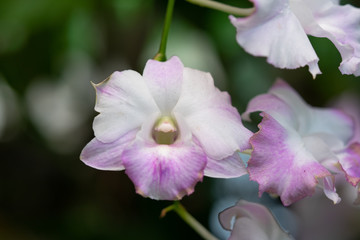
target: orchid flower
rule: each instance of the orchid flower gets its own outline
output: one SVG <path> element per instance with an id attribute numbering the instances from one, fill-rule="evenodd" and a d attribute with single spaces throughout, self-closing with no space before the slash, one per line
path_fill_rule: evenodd
<path id="1" fill-rule="evenodd" d="M 241 118 L 236 109 L 231 106 L 229 95 L 216 89 L 211 74 L 185 67 L 177 56 L 172 58 L 165 62 L 161 62 L 154 60 L 148 60 L 142 75 L 132 70 L 115 72 L 107 79 L 99 84 L 94 84 L 97 96 L 95 110 L 100 113 L 94 120 L 93 126 L 95 138 L 85 146 L 80 157 L 85 164 L 100 170 L 124 170 L 135 185 L 136 192 L 146 197 L 162 200 L 177 200 L 192 193 L 197 182 L 202 180 L 203 176 L 227 178 L 240 176 L 247 173 L 243 162 L 236 151 L 250 148 L 248 141 L 252 133 L 242 125 Z"/>
<path id="2" fill-rule="evenodd" d="M 253 203 L 244 200 L 240 200 L 235 206 L 226 209 L 219 214 L 219 219 L 221 224 L 223 228 L 227 230 L 232 231 L 229 240 L 292 240 L 293 238 L 281 228 L 269 210 L 261 204 Z M 233 225 L 231 224 L 234 217 L 235 221 Z"/>
<path id="3" fill-rule="evenodd" d="M 336 192 L 334 181 L 337 174 L 345 174 L 346 178 L 351 185 L 356 186 L 360 181 L 360 144 L 352 141 L 355 126 L 352 118 L 340 110 L 332 109 L 323 109 L 309 106 L 289 85 L 282 80 L 278 80 L 267 94 L 260 95 L 251 100 L 243 116 L 245 120 L 249 120 L 250 113 L 260 111 L 263 118 L 259 125 L 259 131 L 249 140 L 254 150 L 248 163 L 249 178 L 259 183 L 259 195 L 266 191 L 267 192 L 279 195 L 284 205 L 288 205 L 300 199 L 313 194 L 316 186 L 323 188 L 325 195 L 335 203 L 339 202 L 340 198 Z"/>
<path id="4" fill-rule="evenodd" d="M 353 74 L 360 77 L 360 9 L 349 5 L 339 6 L 339 0 L 250 0 L 254 3 L 255 9 L 252 15 L 246 18 L 238 18 L 230 16 L 231 23 L 236 27 L 237 31 L 236 41 L 249 53 L 253 55 L 267 57 L 267 61 L 276 67 L 293 69 L 308 65 L 310 72 L 314 77 L 321 72 L 318 66 L 318 58 L 306 34 L 317 37 L 327 38 L 334 44 L 341 54 L 342 60 L 339 69 L 344 74 Z"/>

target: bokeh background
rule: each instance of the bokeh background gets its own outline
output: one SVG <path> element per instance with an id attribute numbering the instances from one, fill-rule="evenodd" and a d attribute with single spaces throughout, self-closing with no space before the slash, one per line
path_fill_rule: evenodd
<path id="1" fill-rule="evenodd" d="M 156 54 L 160 40 L 166 4 L 166 0 L 64 0 L 60 1 L 42 0 L 1 0 L 0 5 L 0 234 L 0 239 L 48 239 L 52 240 L 65 239 L 109 240 L 116 239 L 199 239 L 198 235 L 194 232 L 173 213 L 169 213 L 164 219 L 159 218 L 161 210 L 172 202 L 145 199 L 136 194 L 132 183 L 123 172 L 113 172 L 99 171 L 86 166 L 78 158 L 84 145 L 93 138 L 92 121 L 96 114 L 94 110 L 95 94 L 90 82 L 100 82 L 116 70 L 134 69 L 141 73 L 147 59 Z M 306 68 L 295 70 L 279 70 L 266 63 L 266 59 L 250 56 L 235 43 L 235 29 L 229 22 L 227 14 L 193 5 L 182 0 L 177 0 L 169 38 L 167 56 L 178 55 L 186 66 L 211 72 L 219 89 L 230 91 L 234 105 L 242 112 L 251 98 L 258 94 L 266 92 L 276 78 L 281 77 L 299 91 L 306 101 L 315 106 L 327 106 L 349 92 L 355 95 L 352 101 L 355 105 L 360 103 L 356 96 L 360 96 L 360 78 L 341 75 L 338 69 L 341 58 L 330 40 L 310 38 L 320 59 L 319 65 L 323 73 L 313 80 Z M 239 198 L 265 202 L 279 209 L 277 217 L 283 220 L 286 229 L 302 239 L 359 239 L 360 212 L 345 200 L 336 207 L 330 201 L 316 196 L 286 209 L 282 207 L 279 201 L 266 195 L 259 201 L 256 187 L 246 179 L 231 181 L 204 178 L 202 183 L 197 184 L 195 193 L 183 199 L 182 203 L 196 218 L 220 237 L 224 237 L 215 225 L 217 212 L 232 205 Z M 252 6 L 247 0 L 224 1 L 237 6 Z M 359 1 L 348 1 L 360 8 Z M 256 130 L 256 124 L 247 124 L 252 129 Z M 309 233 L 319 232 L 316 236 Z"/>

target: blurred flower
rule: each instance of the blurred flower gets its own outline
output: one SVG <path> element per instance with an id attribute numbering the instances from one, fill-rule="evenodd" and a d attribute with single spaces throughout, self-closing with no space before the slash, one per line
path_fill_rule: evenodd
<path id="1" fill-rule="evenodd" d="M 358 95 L 354 93 L 350 92 L 346 92 L 341 96 L 331 105 L 342 110 L 351 116 L 354 120 L 355 128 L 354 135 L 350 143 L 355 143 L 352 145 L 353 151 L 360 151 L 360 150 L 356 142 L 360 142 L 360 99 Z M 345 154 L 345 158 L 344 167 L 345 171 L 347 169 L 348 175 L 347 173 L 348 180 L 352 180 L 355 185 L 357 184 L 357 195 L 356 199 L 354 203 L 360 206 L 360 187 L 357 183 L 359 179 L 359 174 L 355 174 L 360 172 L 360 159 L 353 156 Z M 353 172 L 353 174 L 349 174 L 349 172 Z M 359 156 L 360 152 L 356 155 Z M 352 175 L 358 176 L 357 178 Z M 346 161 L 347 158 L 347 163 Z"/>
<path id="2" fill-rule="evenodd" d="M 289 234 L 283 231 L 271 213 L 267 208 L 260 204 L 248 202 L 244 200 L 240 200 L 236 205 L 225 210 L 219 214 L 219 218 L 220 222 L 224 229 L 232 231 L 229 240 L 288 240 L 293 239 Z M 235 222 L 231 228 L 231 223 L 233 218 L 235 218 Z"/>
<path id="3" fill-rule="evenodd" d="M 95 85 L 97 96 L 95 110 L 101 113 L 94 119 L 93 125 L 95 137 L 83 150 L 80 158 L 86 164 L 92 167 L 103 170 L 124 170 L 133 182 L 138 193 L 146 197 L 165 200 L 181 199 L 184 195 L 192 193 L 197 182 L 202 180 L 203 175 L 223 178 L 236 177 L 246 174 L 244 164 L 236 151 L 250 148 L 248 141 L 252 133 L 242 125 L 240 116 L 235 108 L 231 106 L 229 95 L 215 88 L 211 74 L 184 67 L 182 63 L 178 57 L 173 57 L 166 62 L 160 62 L 153 60 L 149 60 L 146 65 L 142 76 L 137 72 L 130 70 L 119 72 L 115 72 L 107 79 L 101 83 Z"/>
<path id="4" fill-rule="evenodd" d="M 360 9 L 354 7 L 349 5 L 339 6 L 339 0 L 251 0 L 255 6 L 255 12 L 247 18 L 236 18 L 230 15 L 230 20 L 237 30 L 237 42 L 248 52 L 253 55 L 267 57 L 268 62 L 279 68 L 287 68 L 292 69 L 308 65 L 310 72 L 314 77 L 321 72 L 318 66 L 318 58 L 306 34 L 318 37 L 324 37 L 332 41 L 341 54 L 342 60 L 339 69 L 344 74 L 353 74 L 360 77 Z"/>
<path id="5" fill-rule="evenodd" d="M 291 208 L 298 217 L 299 222 L 297 222 L 299 230 L 296 239 L 299 240 L 320 239 L 333 240 L 352 240 L 359 239 L 360 233 L 360 229 L 357 227 L 360 220 L 360 208 L 353 205 L 351 201 L 347 201 L 346 196 L 343 191 L 346 189 L 340 187 L 339 189 L 344 197 L 340 204 L 334 205 L 326 199 L 326 197 L 322 194 L 315 194 L 311 198 L 307 198 L 297 202 L 292 205 Z"/>
<path id="6" fill-rule="evenodd" d="M 336 173 L 345 174 L 348 181 L 354 186 L 360 182 L 359 160 L 360 158 L 359 143 L 351 143 L 355 126 L 351 117 L 339 110 L 331 109 L 324 109 L 312 107 L 305 103 L 297 93 L 288 85 L 284 81 L 278 80 L 267 94 L 260 95 L 251 100 L 243 118 L 250 121 L 249 114 L 260 110 L 263 118 L 259 126 L 260 130 L 249 140 L 254 149 L 248 164 L 250 179 L 258 182 L 260 196 L 264 191 L 280 195 L 283 205 L 288 205 L 307 196 L 312 195 L 317 185 L 322 187 L 326 196 L 336 204 L 341 200 L 336 192 L 334 183 Z"/>
<path id="7" fill-rule="evenodd" d="M 21 125 L 21 118 L 22 112 L 20 106 L 18 97 L 14 90 L 2 79 L 2 76 L 0 76 L 0 141 L 6 141 L 17 135 L 19 129 L 19 125 Z"/>
<path id="8" fill-rule="evenodd" d="M 30 85 L 26 92 L 26 103 L 29 115 L 34 125 L 45 140 L 54 151 L 62 153 L 68 153 L 79 149 L 82 143 L 81 139 L 85 138 L 88 131 L 85 127 L 88 120 L 91 115 L 92 110 L 89 102 L 93 95 L 92 87 L 88 85 L 90 78 L 97 75 L 88 56 L 84 54 L 76 53 L 67 56 L 67 63 L 60 78 L 55 80 L 47 79 L 36 80 Z M 78 137 L 74 138 L 74 131 Z"/>
<path id="9" fill-rule="evenodd" d="M 298 227 L 297 216 L 293 213 L 291 208 L 284 207 L 278 199 L 265 194 L 260 199 L 258 196 L 258 183 L 249 180 L 249 175 L 245 175 L 238 178 L 224 179 L 217 179 L 212 186 L 211 192 L 213 197 L 211 210 L 209 216 L 209 225 L 211 232 L 215 234 L 220 239 L 228 239 L 230 235 L 230 232 L 224 229 L 220 224 L 218 215 L 223 209 L 233 205 L 240 199 L 255 203 L 261 204 L 270 210 L 281 227 L 283 229 L 287 232 L 291 233 L 292 236 L 297 236 L 299 231 Z M 250 158 L 250 155 L 241 154 L 242 159 Z"/>

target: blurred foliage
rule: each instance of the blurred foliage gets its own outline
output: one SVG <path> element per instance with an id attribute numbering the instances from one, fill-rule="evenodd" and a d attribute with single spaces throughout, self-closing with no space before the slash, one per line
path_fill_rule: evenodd
<path id="1" fill-rule="evenodd" d="M 99 82 L 116 70 L 133 69 L 142 72 L 146 59 L 153 57 L 157 51 L 166 4 L 165 0 L 64 0 L 60 1 L 38 0 L 1 0 L 0 5 L 0 73 L 0 127 L 5 126 L 0 133 L 0 146 L 2 165 L 0 169 L 0 239 L 153 239 L 198 239 L 197 235 L 174 214 L 168 214 L 165 219 L 159 219 L 160 210 L 170 204 L 165 201 L 160 202 L 142 198 L 135 193 L 132 183 L 123 172 L 107 172 L 94 170 L 84 165 L 79 159 L 80 150 L 93 136 L 91 125 L 95 113 L 92 109 L 95 100 L 90 81 Z M 295 70 L 278 70 L 267 64 L 265 59 L 252 57 L 237 45 L 235 38 L 235 29 L 230 23 L 226 14 L 192 5 L 184 1 L 177 1 L 169 41 L 169 53 L 181 55 L 186 65 L 212 72 L 219 87 L 230 92 L 233 102 L 240 112 L 244 110 L 248 101 L 257 94 L 266 92 L 277 77 L 283 78 L 298 90 L 309 103 L 322 107 L 331 99 L 348 90 L 360 92 L 359 78 L 341 75 L 337 68 L 340 62 L 340 56 L 331 42 L 326 39 L 310 38 L 320 59 L 320 68 L 324 72 L 313 81 L 306 68 Z M 184 199 L 183 203 L 196 218 L 206 225 L 212 200 L 211 193 L 213 179 L 205 178 L 203 182 L 198 184 L 194 194 Z M 246 1 L 228 1 L 239 6 L 252 6 Z M 34 113 L 46 119 L 45 123 L 38 120 Z M 76 125 L 71 124 L 69 119 L 77 119 Z M 47 95 L 42 89 L 48 89 Z"/>

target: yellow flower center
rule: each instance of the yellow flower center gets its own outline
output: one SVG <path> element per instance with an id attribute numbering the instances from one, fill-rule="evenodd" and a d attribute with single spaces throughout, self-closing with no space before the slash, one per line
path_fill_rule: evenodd
<path id="1" fill-rule="evenodd" d="M 153 139 L 159 144 L 164 144 L 169 145 L 175 142 L 177 138 L 178 134 L 176 122 L 170 117 L 166 116 L 162 117 L 158 120 L 157 121 L 154 126 L 152 132 Z"/>

